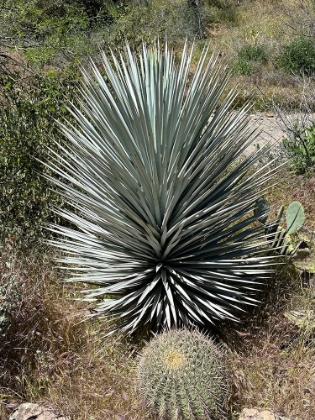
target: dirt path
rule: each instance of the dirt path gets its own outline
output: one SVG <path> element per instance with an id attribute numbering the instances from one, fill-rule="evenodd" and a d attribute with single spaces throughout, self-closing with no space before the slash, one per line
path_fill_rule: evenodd
<path id="1" fill-rule="evenodd" d="M 260 131 L 259 135 L 252 145 L 248 148 L 248 152 L 254 152 L 258 147 L 262 148 L 268 144 L 276 144 L 281 143 L 281 139 L 286 135 L 284 128 L 280 128 L 281 121 L 272 114 L 251 114 L 250 117 L 251 121 L 255 127 Z"/>
<path id="2" fill-rule="evenodd" d="M 311 114 L 307 116 L 300 114 L 294 114 L 284 115 L 282 120 L 279 116 L 269 113 L 264 114 L 251 114 L 250 117 L 254 127 L 256 127 L 260 132 L 259 136 L 247 150 L 249 154 L 255 151 L 259 147 L 261 148 L 269 144 L 274 145 L 277 149 L 277 146 L 281 147 L 282 141 L 281 143 L 282 138 L 287 136 L 285 125 L 289 124 L 293 126 L 295 121 L 299 120 L 306 124 L 311 120 L 315 120 L 315 114 Z"/>

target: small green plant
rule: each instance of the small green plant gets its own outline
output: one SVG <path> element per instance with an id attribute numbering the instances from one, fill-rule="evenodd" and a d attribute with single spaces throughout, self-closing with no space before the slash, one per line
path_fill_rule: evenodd
<path id="1" fill-rule="evenodd" d="M 284 46 L 283 50 L 276 59 L 276 64 L 280 67 L 291 73 L 309 76 L 313 75 L 315 71 L 315 42 L 313 38 L 309 38 L 301 36 L 299 36 L 290 43 Z"/>
<path id="2" fill-rule="evenodd" d="M 61 118 L 68 113 L 62 103 L 65 90 L 70 95 L 74 88 L 75 83 L 62 75 L 51 72 L 44 76 L 39 75 L 33 76 L 28 86 L 18 82 L 22 74 L 16 73 L 17 82 L 12 82 L 7 76 L 0 77 L 0 90 L 2 87 L 2 95 L 0 105 L 0 239 L 6 239 L 13 235 L 16 244 L 34 244 L 48 235 L 48 230 L 44 230 L 45 223 L 56 220 L 51 208 L 58 203 L 61 204 L 58 197 L 52 190 L 52 185 L 42 176 L 47 170 L 41 162 L 47 157 L 47 146 L 54 148 L 54 142 L 60 135 L 54 121 L 57 117 Z"/>
<path id="3" fill-rule="evenodd" d="M 273 248 L 278 249 L 281 255 L 292 255 L 295 250 L 292 241 L 291 235 L 297 232 L 299 228 L 303 226 L 305 219 L 304 209 L 300 202 L 294 201 L 288 207 L 286 211 L 286 223 L 287 227 L 286 229 L 280 226 L 280 221 L 284 211 L 284 206 L 281 206 L 278 213 L 277 218 L 273 226 L 273 230 L 276 229 L 272 244 Z"/>
<path id="4" fill-rule="evenodd" d="M 270 239 L 271 247 L 277 250 L 281 255 L 290 255 L 295 252 L 290 235 L 295 234 L 303 225 L 305 221 L 305 216 L 304 209 L 301 203 L 297 201 L 291 202 L 286 211 L 285 217 L 286 221 L 286 229 L 280 226 L 280 222 L 284 212 L 284 206 L 281 206 L 276 217 L 275 221 L 267 222 L 268 217 L 270 210 L 270 205 L 267 199 L 261 198 L 256 201 L 256 207 L 254 211 L 255 216 L 258 221 L 265 225 L 265 232 L 270 235 Z"/>
<path id="5" fill-rule="evenodd" d="M 310 171 L 314 170 L 315 166 L 315 122 L 312 122 L 308 127 L 302 128 L 297 122 L 294 127 L 292 131 L 292 135 L 288 138 L 283 138 L 283 145 L 288 155 L 292 172 L 299 175 L 308 173 Z"/>
<path id="6" fill-rule="evenodd" d="M 287 232 L 289 235 L 294 233 L 298 231 L 303 225 L 305 221 L 305 216 L 304 209 L 301 203 L 294 201 L 288 207 L 286 211 L 286 216 Z"/>
<path id="7" fill-rule="evenodd" d="M 260 44 L 256 44 L 250 45 L 245 45 L 238 51 L 236 64 L 235 65 L 235 69 L 237 73 L 245 75 L 249 75 L 253 73 L 253 63 L 259 63 L 263 65 L 267 64 L 268 60 L 268 54 L 265 46 Z"/>
<path id="8" fill-rule="evenodd" d="M 167 35 L 168 42 L 173 43 L 184 36 L 188 39 L 194 39 L 196 35 L 196 30 L 200 30 L 199 26 L 204 24 L 198 19 L 200 7 L 194 8 L 188 1 L 174 0 L 172 2 L 165 0 L 152 0 L 147 2 L 143 1 L 136 4 L 131 4 L 126 7 L 126 13 L 121 14 L 115 25 L 110 30 L 107 39 L 116 49 L 119 45 L 122 49 L 126 39 L 134 49 L 140 48 L 143 41 L 151 43 L 159 36 L 161 40 Z M 137 30 L 133 30 L 136 26 Z"/>
<path id="9" fill-rule="evenodd" d="M 158 414 L 160 418 L 174 420 L 219 419 L 224 414 L 228 391 L 228 380 L 227 369 L 222 352 L 214 342 L 197 331 L 191 332 L 187 330 L 171 330 L 155 337 L 143 350 L 138 369 L 138 378 L 143 398 L 153 412 Z"/>

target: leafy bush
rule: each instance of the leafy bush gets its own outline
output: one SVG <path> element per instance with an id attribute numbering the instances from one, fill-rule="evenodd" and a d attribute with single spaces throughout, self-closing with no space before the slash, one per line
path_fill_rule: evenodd
<path id="1" fill-rule="evenodd" d="M 172 330 L 156 337 L 146 346 L 142 353 L 138 369 L 139 383 L 143 398 L 153 412 L 158 414 L 159 418 L 175 420 L 179 419 L 186 420 L 193 420 L 209 418 L 225 418 L 224 413 L 228 387 L 228 370 L 222 353 L 219 348 L 214 342 L 197 331 L 191 332 L 187 330 Z"/>
<path id="2" fill-rule="evenodd" d="M 87 56 L 98 54 L 100 45 L 105 49 L 109 47 L 116 51 L 122 49 L 127 39 L 133 49 L 141 46 L 142 41 L 153 42 L 158 38 L 163 39 L 167 38 L 169 43 L 181 43 L 186 39 L 194 40 L 195 38 L 204 39 L 207 35 L 207 28 L 213 23 L 234 20 L 236 7 L 234 0 L 211 0 L 207 1 L 183 0 L 136 0 L 138 1 L 96 0 L 89 1 L 83 0 L 57 0 L 53 3 L 40 0 L 33 0 L 26 2 L 16 0 L 15 5 L 6 0 L 5 5 L 6 13 L 0 14 L 0 25 L 5 36 L 6 47 L 13 49 L 17 46 L 27 60 L 28 64 L 45 66 L 49 65 L 62 68 L 74 60 L 79 61 Z"/>
<path id="3" fill-rule="evenodd" d="M 253 45 L 246 45 L 241 48 L 238 52 L 237 59 L 235 66 L 235 70 L 239 73 L 245 75 L 249 75 L 253 73 L 253 69 L 252 62 L 260 63 L 264 66 L 268 61 L 268 56 L 266 48 L 264 45 L 255 44 Z"/>
<path id="4" fill-rule="evenodd" d="M 54 148 L 54 140 L 60 137 L 54 119 L 58 117 L 61 118 L 68 113 L 62 103 L 64 92 L 71 93 L 75 85 L 65 80 L 58 80 L 58 77 L 48 75 L 44 78 L 40 76 L 33 78 L 30 85 L 22 87 L 5 79 L 0 80 L 3 88 L 2 106 L 0 110 L 0 226 L 2 238 L 13 237 L 16 243 L 36 243 L 47 234 L 43 225 L 48 221 L 59 220 L 52 212 L 52 206 L 61 204 L 60 198 L 52 191 L 52 185 L 43 176 L 47 171 L 41 162 L 47 159 L 47 146 Z"/>
<path id="5" fill-rule="evenodd" d="M 217 23 L 222 24 L 222 22 L 236 23 L 238 17 L 237 8 L 238 4 L 233 0 L 206 0 L 199 3 L 203 4 L 203 9 L 204 19 L 208 27 L 212 23 Z"/>
<path id="6" fill-rule="evenodd" d="M 179 0 L 175 0 L 171 2 L 166 0 L 153 0 L 146 2 L 141 2 L 136 5 L 130 5 L 110 29 L 108 36 L 109 41 L 115 49 L 118 45 L 123 46 L 127 38 L 130 44 L 134 48 L 140 47 L 143 41 L 150 43 L 158 38 L 163 39 L 167 36 L 168 42 L 174 42 L 175 40 L 187 38 L 192 40 L 195 36 L 196 26 L 196 20 L 193 8 L 189 7 L 188 1 Z"/>
<path id="7" fill-rule="evenodd" d="M 26 59 L 27 63 L 26 67 L 37 65 L 47 66 L 48 65 L 64 67 L 70 62 L 81 59 L 98 50 L 98 46 L 93 41 L 91 35 L 92 27 L 94 28 L 99 21 L 95 15 L 93 20 L 89 14 L 89 7 L 87 3 L 85 6 L 81 2 L 63 1 L 57 1 L 52 3 L 40 0 L 33 0 L 26 2 L 17 0 L 14 5 L 9 1 L 5 1 L 6 5 L 4 5 L 6 13 L 0 14 L 0 25 L 4 34 L 5 44 L 5 52 L 7 53 L 17 48 L 21 54 L 18 60 L 23 61 Z M 90 2 L 90 6 L 97 8 L 97 4 Z M 107 18 L 103 15 L 105 22 Z M 13 53 L 16 59 L 17 54 Z"/>
<path id="8" fill-rule="evenodd" d="M 61 18 L 67 15 L 71 11 L 78 14 L 82 11 L 86 13 L 88 17 L 95 20 L 98 17 L 103 14 L 104 10 L 109 6 L 115 7 L 115 3 L 122 3 L 122 1 L 108 0 L 57 0 L 53 3 L 48 3 L 42 0 L 35 0 L 34 3 L 35 7 L 44 11 L 46 16 L 57 16 Z"/>
<path id="9" fill-rule="evenodd" d="M 247 108 L 231 115 L 230 108 L 236 94 L 233 90 L 219 106 L 219 100 L 228 82 L 228 74 L 213 57 L 207 60 L 207 49 L 203 53 L 194 75 L 190 81 L 191 54 L 185 45 L 180 65 L 176 67 L 173 53 L 166 47 L 144 47 L 137 59 L 128 47 L 121 62 L 114 58 L 114 68 L 104 53 L 105 79 L 95 66 L 85 72 L 80 108 L 72 108 L 78 127 L 62 126 L 69 143 L 46 165 L 64 180 L 55 180 L 65 201 L 80 213 L 60 211 L 61 215 L 76 226 L 77 230 L 53 225 L 54 232 L 61 234 L 60 239 L 52 243 L 67 252 L 64 263 L 74 266 L 76 273 L 73 280 L 98 285 L 87 293 L 87 299 L 99 300 L 99 313 L 118 317 L 122 320 L 121 329 L 130 333 L 143 326 L 159 328 L 183 325 L 207 324 L 224 319 L 238 320 L 235 314 L 245 304 L 255 304 L 255 291 L 271 272 L 272 258 L 264 255 L 268 240 L 262 228 L 255 226 L 253 211 L 263 183 L 271 174 L 262 169 L 246 178 L 254 163 L 260 159 L 263 150 L 239 162 L 243 152 L 253 140 L 248 129 Z"/>
<path id="10" fill-rule="evenodd" d="M 207 37 L 207 29 L 212 23 L 216 23 L 224 21 L 235 21 L 235 12 L 236 6 L 234 0 L 209 0 L 205 1 L 185 0 L 175 0 L 171 1 L 163 0 L 140 1 L 140 0 L 126 6 L 124 10 L 116 20 L 112 26 L 108 27 L 108 34 L 104 34 L 105 44 L 110 43 L 114 49 L 125 44 L 126 39 L 133 48 L 141 47 L 142 41 L 149 43 L 154 42 L 158 37 L 163 40 L 166 36 L 169 43 L 183 42 L 186 39 L 193 40 L 196 38 L 202 39 Z"/>
<path id="11" fill-rule="evenodd" d="M 290 43 L 288 45 L 284 46 L 283 50 L 276 60 L 277 65 L 285 70 L 294 74 L 303 74 L 309 76 L 313 75 L 315 71 L 315 43 L 314 39 L 305 37 L 299 36 Z"/>
<path id="12" fill-rule="evenodd" d="M 290 165 L 293 172 L 297 174 L 305 174 L 310 171 L 314 170 L 315 166 L 315 122 L 312 122 L 309 126 L 305 128 L 300 126 L 299 123 L 296 123 L 293 129 L 292 135 L 288 138 L 283 139 L 283 145 L 288 154 L 290 161 Z"/>
<path id="13" fill-rule="evenodd" d="M 264 45 L 255 44 L 253 45 L 248 45 L 241 48 L 238 52 L 238 57 L 245 60 L 250 61 L 257 61 L 266 64 L 268 60 L 268 56 Z"/>
<path id="14" fill-rule="evenodd" d="M 293 255 L 297 248 L 293 246 L 292 235 L 298 231 L 303 225 L 305 221 L 305 214 L 304 209 L 301 203 L 297 201 L 291 202 L 287 209 L 285 214 L 286 224 L 286 228 L 283 228 L 280 224 L 284 209 L 283 205 L 280 207 L 275 220 L 267 222 L 268 216 L 270 212 L 270 203 L 263 197 L 257 200 L 257 206 L 254 212 L 259 222 L 265 224 L 265 229 L 270 235 L 271 248 L 273 248 L 282 255 L 288 256 Z"/>

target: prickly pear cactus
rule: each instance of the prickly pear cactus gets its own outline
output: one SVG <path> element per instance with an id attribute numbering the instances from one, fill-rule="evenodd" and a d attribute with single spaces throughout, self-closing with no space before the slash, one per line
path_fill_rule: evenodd
<path id="1" fill-rule="evenodd" d="M 286 211 L 286 215 L 287 231 L 288 234 L 291 234 L 295 232 L 304 224 L 305 220 L 304 208 L 300 202 L 294 201 L 288 207 Z"/>
<path id="2" fill-rule="evenodd" d="M 227 369 L 224 363 L 224 355 L 214 342 L 200 333 L 186 330 L 172 330 L 158 335 L 146 346 L 141 357 L 138 369 L 138 379 L 144 400 L 154 413 L 158 414 L 160 419 L 181 420 L 199 420 L 203 419 L 216 420 L 223 418 L 228 392 Z"/>
<path id="3" fill-rule="evenodd" d="M 297 201 L 293 201 L 288 207 L 285 214 L 287 228 L 286 229 L 280 226 L 280 222 L 284 212 L 284 206 L 282 205 L 279 210 L 276 218 L 274 221 L 267 223 L 268 215 L 270 211 L 270 204 L 265 198 L 260 198 L 256 201 L 256 205 L 254 211 L 254 216 L 257 220 L 265 225 L 265 231 L 270 237 L 271 247 L 277 250 L 281 255 L 292 255 L 295 249 L 290 236 L 298 231 L 298 229 L 302 227 L 305 221 L 305 216 L 304 209 L 301 203 Z"/>

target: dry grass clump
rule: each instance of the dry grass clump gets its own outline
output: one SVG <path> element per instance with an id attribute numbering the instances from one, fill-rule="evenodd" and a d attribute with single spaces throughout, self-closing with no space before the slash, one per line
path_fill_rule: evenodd
<path id="1" fill-rule="evenodd" d="M 302 310 L 310 306 L 310 299 L 307 293 L 301 291 L 300 295 L 295 294 L 292 298 L 296 301 L 294 305 L 290 302 L 284 305 L 276 311 L 271 310 L 270 316 L 264 326 L 253 325 L 241 334 L 240 342 L 237 347 L 237 352 L 233 353 L 233 365 L 234 369 L 233 378 L 235 389 L 234 395 L 240 408 L 247 407 L 253 407 L 268 408 L 287 417 L 302 420 L 311 420 L 315 411 L 315 338 L 314 331 L 305 332 L 297 327 L 284 316 L 284 311 L 292 308 Z M 311 299 L 313 305 L 314 295 Z"/>
<path id="2" fill-rule="evenodd" d="M 124 340 L 117 335 L 109 338 L 103 338 L 106 332 L 106 324 L 86 318 L 89 313 L 87 305 L 74 301 L 73 297 L 79 295 L 79 290 L 60 284 L 60 274 L 52 265 L 52 252 L 19 253 L 11 243 L 7 243 L 2 250 L 1 261 L 1 283 L 7 280 L 9 274 L 17 279 L 19 294 L 13 297 L 18 300 L 16 310 L 10 316 L 10 326 L 2 333 L 0 345 L 0 418 L 7 418 L 11 410 L 21 402 L 32 402 L 47 401 L 65 414 L 70 415 L 72 420 L 79 419 L 100 420 L 113 418 L 144 419 L 148 418 L 138 399 L 134 386 L 134 371 L 137 346 Z"/>

